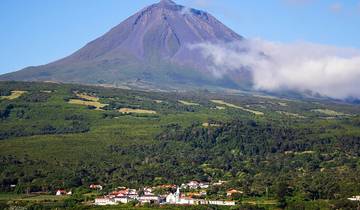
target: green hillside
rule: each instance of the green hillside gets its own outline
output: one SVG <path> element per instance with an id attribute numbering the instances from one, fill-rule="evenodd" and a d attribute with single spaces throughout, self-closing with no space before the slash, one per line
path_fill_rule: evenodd
<path id="1" fill-rule="evenodd" d="M 286 99 L 241 93 L 231 94 L 215 93 L 204 90 L 184 93 L 148 92 L 66 84 L 13 82 L 0 82 L 0 192 L 0 205 L 7 205 L 18 196 L 40 192 L 53 194 L 56 189 L 82 189 L 92 183 L 100 183 L 105 186 L 105 192 L 119 186 L 137 187 L 169 183 L 180 184 L 194 179 L 208 181 L 227 180 L 227 185 L 222 188 L 210 189 L 209 196 L 221 196 L 228 187 L 244 191 L 243 202 L 249 205 L 260 199 L 276 200 L 275 204 L 261 206 L 268 209 L 282 208 L 293 209 L 352 209 L 354 204 L 345 199 L 360 193 L 360 106 L 321 100 L 306 100 Z"/>

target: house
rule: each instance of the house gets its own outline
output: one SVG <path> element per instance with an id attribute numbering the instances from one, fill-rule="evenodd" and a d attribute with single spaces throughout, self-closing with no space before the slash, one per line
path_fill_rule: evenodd
<path id="1" fill-rule="evenodd" d="M 215 186 L 220 186 L 228 182 L 226 181 L 219 180 L 219 181 L 212 184 Z"/>
<path id="2" fill-rule="evenodd" d="M 235 201 L 216 201 L 218 200 L 212 201 L 211 200 L 209 201 L 208 202 L 209 205 L 213 205 L 228 206 L 234 206 L 236 205 Z"/>
<path id="3" fill-rule="evenodd" d="M 200 182 L 193 180 L 186 184 L 182 184 L 181 187 L 183 189 L 185 188 L 196 189 L 200 187 Z"/>
<path id="4" fill-rule="evenodd" d="M 196 199 L 195 199 L 188 197 L 181 197 L 176 203 L 176 204 L 181 205 L 195 205 L 196 203 Z"/>
<path id="5" fill-rule="evenodd" d="M 238 193 L 242 194 L 244 192 L 240 191 L 239 191 L 235 189 L 231 189 L 227 191 L 227 197 L 229 197 L 233 196 L 233 195 Z"/>
<path id="6" fill-rule="evenodd" d="M 353 201 L 360 201 L 360 195 L 356 196 L 354 196 L 350 198 L 348 198 L 348 200 Z"/>
<path id="7" fill-rule="evenodd" d="M 104 197 L 100 198 L 96 198 L 95 201 L 95 205 L 103 206 L 110 205 L 117 205 L 117 203 L 112 199 L 107 197 Z"/>
<path id="8" fill-rule="evenodd" d="M 88 187 L 91 189 L 96 190 L 102 190 L 103 188 L 103 186 L 102 185 L 92 184 Z"/>
<path id="9" fill-rule="evenodd" d="M 161 199 L 160 198 L 159 196 L 151 195 L 145 195 L 138 197 L 138 201 L 142 204 L 147 204 L 145 203 L 152 204 L 159 204 Z"/>
<path id="10" fill-rule="evenodd" d="M 127 189 L 127 191 L 126 196 L 127 196 L 132 199 L 137 199 L 138 197 L 138 191 L 135 189 Z"/>
<path id="11" fill-rule="evenodd" d="M 197 181 L 191 181 L 186 185 L 191 189 L 197 189 L 200 185 L 201 184 Z"/>
<path id="12" fill-rule="evenodd" d="M 127 204 L 128 203 L 131 201 L 135 200 L 127 196 L 120 196 L 118 197 L 113 198 L 114 202 L 119 203 Z"/>
<path id="13" fill-rule="evenodd" d="M 109 194 L 109 195 L 114 197 L 125 196 L 129 193 L 128 192 L 124 190 L 119 190 L 121 191 L 114 191 Z"/>
<path id="14" fill-rule="evenodd" d="M 200 192 L 200 196 L 206 196 L 207 194 L 208 193 L 204 190 L 201 190 Z"/>
<path id="15" fill-rule="evenodd" d="M 172 204 L 176 204 L 178 197 L 177 195 L 176 197 L 176 194 L 171 193 L 167 195 L 165 201 L 167 202 L 165 203 Z"/>
<path id="16" fill-rule="evenodd" d="M 68 193 L 64 190 L 59 190 L 61 189 L 57 190 L 56 195 L 57 196 L 65 195 Z"/>
<path id="17" fill-rule="evenodd" d="M 145 188 L 143 189 L 144 195 L 154 195 L 153 191 L 152 193 L 153 189 L 151 188 Z"/>
<path id="18" fill-rule="evenodd" d="M 207 182 L 201 182 L 200 181 L 199 186 L 201 189 L 205 189 L 209 188 L 210 184 Z"/>
<path id="19" fill-rule="evenodd" d="M 122 188 L 116 188 L 119 190 L 111 192 L 110 195 L 112 198 L 119 197 L 124 197 L 126 196 L 132 199 L 137 199 L 138 197 L 138 193 L 136 189 L 129 189 L 121 187 Z"/>

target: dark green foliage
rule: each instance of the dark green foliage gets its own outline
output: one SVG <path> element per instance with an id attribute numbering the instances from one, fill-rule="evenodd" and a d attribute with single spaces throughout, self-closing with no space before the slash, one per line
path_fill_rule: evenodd
<path id="1" fill-rule="evenodd" d="M 11 110 L 15 107 L 11 104 L 6 104 L 8 105 L 5 105 L 1 107 L 0 108 L 0 119 L 3 120 L 9 117 L 10 115 Z"/>

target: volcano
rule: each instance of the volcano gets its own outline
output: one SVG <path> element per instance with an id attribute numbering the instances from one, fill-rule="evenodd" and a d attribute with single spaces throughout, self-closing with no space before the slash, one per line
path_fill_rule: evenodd
<path id="1" fill-rule="evenodd" d="M 165 87 L 203 87 L 212 86 L 217 87 L 246 88 L 250 86 L 251 80 L 249 72 L 241 70 L 233 75 L 226 75 L 220 78 L 212 76 L 210 62 L 198 50 L 194 50 L 190 46 L 199 43 L 226 43 L 240 41 L 244 38 L 227 27 L 210 14 L 206 12 L 181 6 L 170 0 L 162 0 L 157 3 L 144 8 L 121 23 L 102 36 L 87 44 L 82 48 L 69 56 L 51 63 L 42 66 L 28 67 L 22 70 L 0 76 L 0 80 L 41 81 L 53 81 L 58 82 L 118 86 L 126 84 L 144 84 Z"/>

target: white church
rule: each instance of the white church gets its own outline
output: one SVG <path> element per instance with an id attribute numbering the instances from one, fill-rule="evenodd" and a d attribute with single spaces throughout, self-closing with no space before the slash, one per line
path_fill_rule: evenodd
<path id="1" fill-rule="evenodd" d="M 179 188 L 176 189 L 178 190 L 174 193 L 170 193 L 166 198 L 166 202 L 167 204 L 182 205 L 217 205 L 232 206 L 236 205 L 235 202 L 236 201 L 214 201 L 202 199 L 194 199 L 190 197 L 184 197 L 182 196 Z"/>

